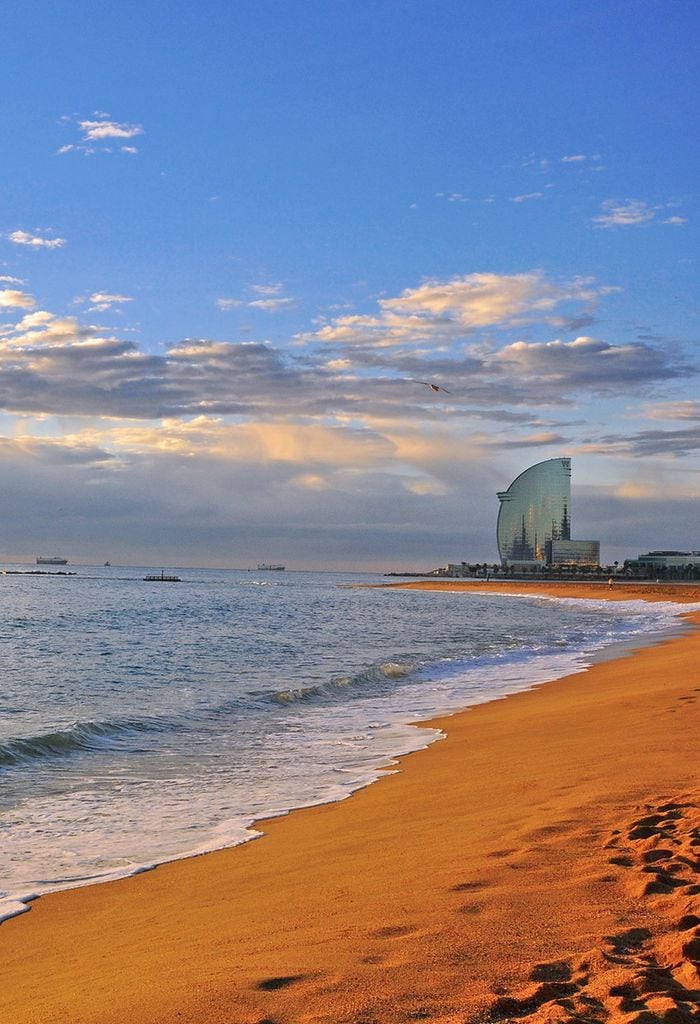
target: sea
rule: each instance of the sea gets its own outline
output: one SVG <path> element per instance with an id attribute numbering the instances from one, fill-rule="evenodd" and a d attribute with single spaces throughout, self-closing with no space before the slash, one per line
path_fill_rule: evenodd
<path id="1" fill-rule="evenodd" d="M 146 582 L 143 576 L 160 573 L 160 567 L 71 567 L 34 574 L 25 566 L 5 566 L 0 590 L 0 921 L 22 912 L 41 894 L 138 873 L 161 863 L 245 842 L 261 834 L 255 822 L 305 806 L 339 800 L 396 768 L 396 758 L 442 738 L 441 731 L 416 724 L 582 671 L 597 658 L 683 628 L 678 615 L 689 606 L 639 602 L 572 601 L 509 595 L 505 584 L 492 584 L 488 594 L 384 589 L 382 575 L 168 568 L 181 582 Z"/>

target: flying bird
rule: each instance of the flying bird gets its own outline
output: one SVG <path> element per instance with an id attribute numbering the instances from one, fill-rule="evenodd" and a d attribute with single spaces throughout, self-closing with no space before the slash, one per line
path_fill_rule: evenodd
<path id="1" fill-rule="evenodd" d="M 447 394 L 451 394 L 448 390 L 441 386 L 431 382 L 412 379 L 414 382 L 422 384 L 428 387 L 434 392 L 443 392 Z"/>

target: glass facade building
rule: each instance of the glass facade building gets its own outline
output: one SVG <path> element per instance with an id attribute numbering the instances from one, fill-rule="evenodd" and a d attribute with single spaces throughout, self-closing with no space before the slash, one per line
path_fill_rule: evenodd
<path id="1" fill-rule="evenodd" d="M 600 564 L 600 542 L 591 540 L 553 540 L 546 545 L 546 560 L 549 565 L 565 565 L 596 566 Z"/>
<path id="2" fill-rule="evenodd" d="M 548 545 L 551 552 L 551 541 L 567 541 L 571 539 L 571 458 L 554 458 L 534 465 L 519 475 L 506 491 L 498 493 L 500 504 L 497 526 L 498 547 L 502 564 L 525 562 L 545 564 L 548 560 Z"/>

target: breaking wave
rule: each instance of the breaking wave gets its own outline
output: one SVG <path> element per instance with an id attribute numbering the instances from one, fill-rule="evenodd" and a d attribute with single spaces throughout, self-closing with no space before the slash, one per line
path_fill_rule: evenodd
<path id="1" fill-rule="evenodd" d="M 74 724 L 64 729 L 32 736 L 16 737 L 0 744 L 0 766 L 15 766 L 45 758 L 57 759 L 77 753 L 101 751 L 139 733 L 161 732 L 173 726 L 157 720 L 122 719 L 100 722 L 88 721 Z"/>
<path id="2" fill-rule="evenodd" d="M 412 662 L 387 661 L 373 665 L 355 675 L 337 676 L 324 683 L 303 687 L 282 689 L 272 693 L 270 698 L 273 703 L 284 705 L 321 697 L 331 698 L 341 696 L 352 688 L 356 688 L 380 685 L 407 677 L 416 669 L 416 664 Z"/>

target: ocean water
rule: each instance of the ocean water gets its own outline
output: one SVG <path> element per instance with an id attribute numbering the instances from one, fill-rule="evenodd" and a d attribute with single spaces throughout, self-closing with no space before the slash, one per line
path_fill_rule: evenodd
<path id="1" fill-rule="evenodd" d="M 0 583 L 0 920 L 23 911 L 31 899 L 45 892 L 131 874 L 162 862 L 255 838 L 254 821 L 301 806 L 340 799 L 391 769 L 392 759 L 441 737 L 435 729 L 415 728 L 413 723 L 487 701 L 585 668 L 602 649 L 678 627 L 681 606 L 533 599 L 494 592 L 485 596 L 355 587 L 354 583 L 384 583 L 382 576 L 180 569 L 181 583 L 146 583 L 148 569 L 78 568 L 75 576 L 3 575 Z"/>

